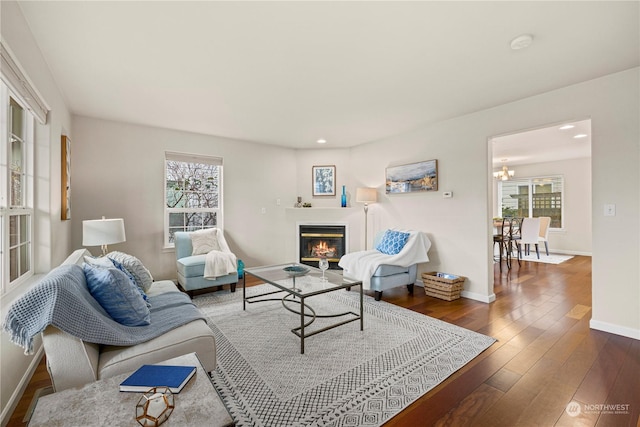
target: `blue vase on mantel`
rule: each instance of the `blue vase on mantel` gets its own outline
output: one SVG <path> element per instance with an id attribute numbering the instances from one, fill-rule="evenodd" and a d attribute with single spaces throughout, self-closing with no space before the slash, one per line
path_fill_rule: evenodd
<path id="1" fill-rule="evenodd" d="M 342 187 L 341 206 L 342 207 L 344 208 L 347 207 L 347 200 L 346 191 L 346 187 L 344 184 Z"/>

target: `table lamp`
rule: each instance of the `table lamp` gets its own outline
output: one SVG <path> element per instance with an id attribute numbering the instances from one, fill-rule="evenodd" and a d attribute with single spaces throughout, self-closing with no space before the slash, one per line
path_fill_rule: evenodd
<path id="1" fill-rule="evenodd" d="M 83 220 L 83 246 L 101 246 L 102 252 L 102 256 L 106 256 L 108 250 L 107 245 L 110 244 L 120 243 L 126 241 L 125 234 L 124 222 L 122 218 L 110 219 L 106 219 L 105 219 L 104 215 L 102 219 L 94 220 Z"/>

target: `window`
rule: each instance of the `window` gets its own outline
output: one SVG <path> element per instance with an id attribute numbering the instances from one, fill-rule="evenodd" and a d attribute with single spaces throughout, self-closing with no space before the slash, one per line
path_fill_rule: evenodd
<path id="1" fill-rule="evenodd" d="M 553 176 L 551 177 L 539 177 L 524 179 L 513 179 L 505 181 L 499 181 L 498 185 L 498 189 L 500 196 L 500 209 L 503 217 L 539 217 L 546 216 L 551 217 L 551 223 L 550 228 L 563 228 L 563 176 Z"/>
<path id="2" fill-rule="evenodd" d="M 0 150 L 0 219 L 1 253 L 0 272 L 3 293 L 33 274 L 33 252 L 32 235 L 34 214 L 33 209 L 33 142 L 34 120 L 32 115 L 6 85 L 0 84 L 0 98 L 2 103 L 0 110 L 3 120 L 7 125 L 0 136 L 2 150 Z"/>
<path id="3" fill-rule="evenodd" d="M 206 228 L 221 227 L 222 221 L 222 159 L 217 157 L 194 155 L 166 152 L 165 157 L 165 246 L 170 247 L 174 246 L 174 235 L 176 231 L 192 231 Z"/>

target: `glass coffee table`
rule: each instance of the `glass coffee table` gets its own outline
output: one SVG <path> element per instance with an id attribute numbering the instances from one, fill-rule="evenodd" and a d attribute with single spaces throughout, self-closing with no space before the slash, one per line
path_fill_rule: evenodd
<path id="1" fill-rule="evenodd" d="M 281 301 L 284 308 L 300 316 L 300 326 L 290 330 L 301 339 L 300 351 L 304 355 L 304 345 L 305 339 L 314 335 L 354 321 L 360 321 L 360 330 L 363 331 L 363 295 L 362 282 L 344 278 L 341 274 L 328 270 L 323 275 L 320 269 L 301 264 L 292 263 L 279 265 L 245 268 L 243 279 L 243 310 L 246 310 L 246 304 L 256 303 L 266 301 Z M 359 287 L 359 312 L 348 311 L 334 314 L 318 314 L 306 300 L 311 297 L 339 290 L 352 288 Z M 246 292 L 246 275 L 250 275 L 277 288 L 277 290 L 247 297 Z M 305 332 L 305 328 L 309 327 L 318 318 L 343 318 L 337 322 L 310 332 Z M 265 298 L 266 296 L 284 293 L 284 296 L 276 298 Z"/>

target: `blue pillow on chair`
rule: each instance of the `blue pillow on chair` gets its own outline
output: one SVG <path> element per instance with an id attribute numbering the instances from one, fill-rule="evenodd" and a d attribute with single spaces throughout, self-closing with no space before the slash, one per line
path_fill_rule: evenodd
<path id="1" fill-rule="evenodd" d="M 376 246 L 376 250 L 388 255 L 394 255 L 399 253 L 404 247 L 411 233 L 399 232 L 400 231 L 387 230 L 383 236 L 379 244 Z"/>
<path id="2" fill-rule="evenodd" d="M 126 326 L 144 326 L 150 324 L 150 312 L 147 305 L 135 284 L 131 282 L 125 273 L 116 268 L 97 268 L 85 263 L 83 267 L 87 283 L 87 287 L 92 295 L 111 317 L 115 321 Z"/>

